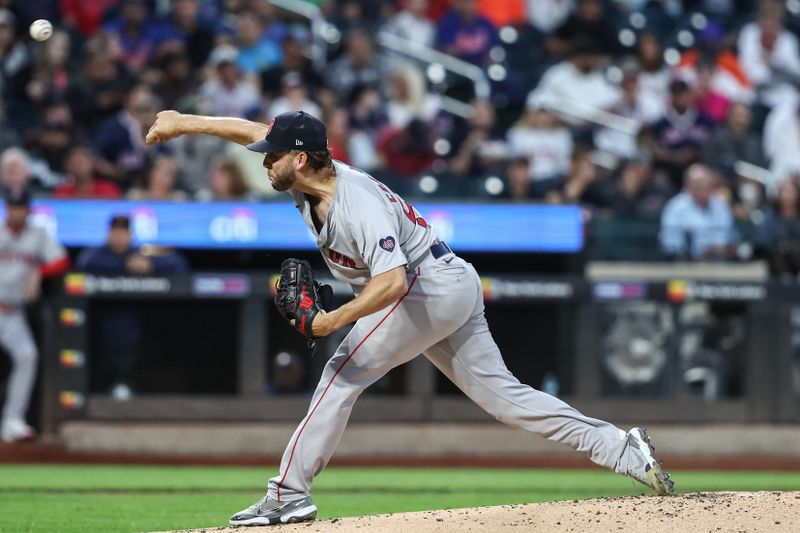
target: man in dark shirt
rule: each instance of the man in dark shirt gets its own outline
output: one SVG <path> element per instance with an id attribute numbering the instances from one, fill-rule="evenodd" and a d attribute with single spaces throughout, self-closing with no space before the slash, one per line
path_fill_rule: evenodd
<path id="1" fill-rule="evenodd" d="M 115 400 L 124 401 L 132 397 L 131 387 L 139 342 L 141 338 L 141 316 L 138 310 L 127 303 L 109 303 L 97 317 L 96 340 L 99 355 L 94 360 L 95 368 L 93 390 L 109 390 Z M 133 245 L 130 229 L 130 218 L 126 215 L 117 215 L 111 219 L 107 242 L 99 247 L 86 249 L 79 256 L 76 263 L 76 270 L 89 273 L 110 276 L 131 276 L 164 275 L 187 272 L 188 266 L 184 258 L 175 252 L 169 251 L 155 255 L 146 255 Z"/>

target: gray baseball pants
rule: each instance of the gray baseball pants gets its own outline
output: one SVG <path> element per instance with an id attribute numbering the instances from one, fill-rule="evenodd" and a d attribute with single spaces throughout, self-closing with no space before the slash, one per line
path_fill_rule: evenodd
<path id="1" fill-rule="evenodd" d="M 25 317 L 24 311 L 20 309 L 6 313 L 0 312 L 0 344 L 12 358 L 12 368 L 9 376 L 7 391 L 3 413 L 3 420 L 15 418 L 24 419 L 27 410 L 36 373 L 37 357 L 37 350 Z"/>
<path id="2" fill-rule="evenodd" d="M 269 480 L 269 497 L 283 501 L 299 499 L 309 494 L 313 480 L 328 463 L 344 431 L 355 400 L 365 389 L 393 368 L 423 354 L 470 398 L 498 420 L 510 426 L 527 430 L 587 454 L 593 462 L 613 469 L 617 468 L 627 442 L 626 433 L 612 424 L 585 416 L 562 401 L 522 383 L 509 372 L 491 335 L 485 318 L 482 288 L 479 276 L 472 265 L 452 254 L 435 259 L 431 255 L 414 271 L 408 274 L 409 290 L 403 298 L 387 308 L 358 320 L 326 365 L 311 401 L 309 411 L 292 436 L 282 458 L 279 475 Z"/>

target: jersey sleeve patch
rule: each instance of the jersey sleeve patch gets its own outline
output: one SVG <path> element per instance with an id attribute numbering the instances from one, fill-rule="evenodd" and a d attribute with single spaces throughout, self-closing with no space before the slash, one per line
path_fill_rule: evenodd
<path id="1" fill-rule="evenodd" d="M 391 253 L 394 249 L 396 245 L 395 239 L 391 235 L 386 237 L 379 240 L 379 244 L 380 248 L 384 250 Z"/>

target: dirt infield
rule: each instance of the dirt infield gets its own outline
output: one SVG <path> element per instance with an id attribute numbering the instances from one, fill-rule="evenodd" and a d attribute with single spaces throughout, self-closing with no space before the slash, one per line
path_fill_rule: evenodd
<path id="1" fill-rule="evenodd" d="M 293 525 L 241 528 L 216 528 L 196 530 L 190 532 L 255 533 L 395 533 L 411 531 L 415 533 L 477 531 L 490 531 L 494 533 L 521 532 L 591 533 L 621 531 L 628 533 L 646 532 L 650 533 L 688 531 L 695 533 L 718 533 L 796 532 L 800 530 L 800 492 L 721 492 L 717 493 L 692 493 L 671 497 L 639 496 L 474 508 L 335 519 Z"/>

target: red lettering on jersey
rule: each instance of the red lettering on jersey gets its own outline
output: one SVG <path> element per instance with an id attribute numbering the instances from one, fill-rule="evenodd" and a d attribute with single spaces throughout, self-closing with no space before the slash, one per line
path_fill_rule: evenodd
<path id="1" fill-rule="evenodd" d="M 403 212 L 408 219 L 414 223 L 422 227 L 428 227 L 427 222 L 421 217 L 416 216 L 415 210 L 411 204 L 407 201 L 403 201 L 401 204 L 403 208 Z"/>
<path id="2" fill-rule="evenodd" d="M 344 267 L 349 268 L 356 268 L 356 264 L 354 260 L 348 256 L 334 251 L 331 249 L 328 250 L 328 255 L 330 259 L 333 263 L 338 264 Z"/>

